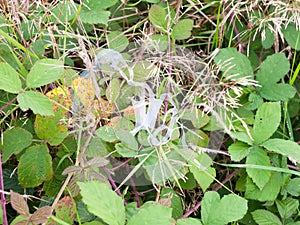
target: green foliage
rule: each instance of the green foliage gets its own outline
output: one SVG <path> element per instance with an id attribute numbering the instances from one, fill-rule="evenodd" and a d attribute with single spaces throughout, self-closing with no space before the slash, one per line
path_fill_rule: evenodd
<path id="1" fill-rule="evenodd" d="M 266 210 L 260 209 L 259 210 L 255 210 L 255 211 L 251 213 L 256 223 L 260 225 L 280 225 L 282 224 L 278 217 L 272 213 Z"/>
<path id="2" fill-rule="evenodd" d="M 203 225 L 220 225 L 224 224 L 241 219 L 246 213 L 248 208 L 247 205 L 247 200 L 244 199 L 236 195 L 231 194 L 224 196 L 221 200 L 218 193 L 209 191 L 205 194 L 202 201 L 201 212 L 201 219 Z"/>
<path id="3" fill-rule="evenodd" d="M 260 106 L 257 111 L 255 117 L 255 119 L 253 127 L 252 134 L 254 141 L 255 145 L 261 143 L 266 140 L 273 135 L 273 134 L 277 129 L 280 123 L 281 117 L 280 103 L 278 102 L 271 102 L 269 103 L 265 103 Z"/>
<path id="4" fill-rule="evenodd" d="M 43 116 L 48 116 L 53 115 L 53 110 L 52 105 L 49 99 L 45 96 L 38 92 L 32 91 L 26 91 L 18 95 L 17 99 L 19 103 L 20 108 L 24 111 L 26 111 L 29 109 L 31 109 L 35 114 L 39 114 Z"/>
<path id="5" fill-rule="evenodd" d="M 255 165 L 270 166 L 270 160 L 266 153 L 262 148 L 254 146 L 251 150 L 247 157 L 246 163 L 251 165 Z M 268 182 L 271 176 L 271 171 L 266 170 L 262 170 L 250 168 L 246 168 L 247 174 L 260 189 L 264 189 L 263 188 Z"/>
<path id="6" fill-rule="evenodd" d="M 91 0 L 89 1 L 84 1 L 84 3 L 85 3 L 80 12 L 80 16 L 83 22 L 90 24 L 103 24 L 107 25 L 109 17 L 111 13 L 108 11 L 104 9 L 106 9 L 116 4 L 118 0 L 111 0 L 103 1 Z"/>
<path id="7" fill-rule="evenodd" d="M 191 35 L 191 31 L 193 27 L 193 20 L 189 19 L 182 19 L 184 20 L 180 20 L 173 28 L 172 33 L 173 38 L 177 40 L 183 40 L 189 38 Z"/>
<path id="8" fill-rule="evenodd" d="M 86 183 L 78 183 L 81 190 L 81 194 L 83 198 L 82 200 L 86 204 L 89 211 L 100 218 L 105 222 L 112 225 L 123 225 L 125 221 L 125 210 L 122 199 L 118 196 L 111 190 L 107 184 L 104 184 L 98 181 L 93 181 Z"/>
<path id="9" fill-rule="evenodd" d="M 205 154 L 201 154 L 195 161 L 191 163 L 190 170 L 200 186 L 203 191 L 204 193 L 214 180 L 216 173 L 215 168 L 211 167 L 212 161 L 209 155 Z"/>
<path id="10" fill-rule="evenodd" d="M 64 70 L 62 62 L 58 60 L 48 59 L 44 59 L 37 61 L 33 66 L 27 76 L 26 83 L 28 87 L 33 88 L 39 87 L 48 84 L 61 78 L 62 78 L 63 70 Z"/>
<path id="11" fill-rule="evenodd" d="M 223 76 L 228 79 L 235 79 L 242 78 L 246 77 L 253 78 L 253 70 L 251 66 L 250 62 L 247 57 L 239 52 L 234 48 L 225 48 L 220 50 L 214 59 L 215 63 L 219 66 L 221 71 L 223 72 Z"/>
<path id="12" fill-rule="evenodd" d="M 0 6 L 0 111 L 2 172 L 9 224 L 65 224 L 108 225 L 172 224 L 176 225 L 271 224 L 300 225 L 299 212 L 300 181 L 298 169 L 300 160 L 299 103 L 299 17 L 294 1 L 276 1 L 272 4 L 259 0 L 254 8 L 251 1 L 231 1 L 232 10 L 222 1 L 198 1 L 120 0 L 85 0 L 81 1 L 38 1 L 27 6 L 18 2 Z M 0 208 L 0 223 L 5 224 L 4 212 Z M 110 54 L 97 57 L 94 53 L 106 51 Z"/>
<path id="13" fill-rule="evenodd" d="M 24 187 L 35 187 L 41 184 L 45 181 L 49 179 L 53 176 L 52 164 L 51 157 L 49 153 L 49 150 L 45 144 L 40 144 L 38 145 L 34 145 L 27 149 L 24 154 L 20 157 L 18 168 L 18 175 L 20 184 Z"/>
<path id="14" fill-rule="evenodd" d="M 3 134 L 3 143 L 0 147 L 1 147 L 2 155 L 2 162 L 5 163 L 13 154 L 17 155 L 18 154 L 24 149 L 28 147 L 32 143 L 32 139 L 33 137 L 31 133 L 24 129 L 22 128 L 16 127 L 9 130 L 6 130 Z"/>
<path id="15" fill-rule="evenodd" d="M 1 62 L 0 63 L 1 78 L 0 81 L 0 89 L 1 89 L 10 93 L 14 93 L 16 94 L 20 92 L 22 88 L 21 79 L 20 81 L 19 75 L 11 66 L 5 63 Z"/>
<path id="16" fill-rule="evenodd" d="M 161 205 L 157 205 L 150 202 L 149 203 L 144 205 L 138 210 L 136 214 L 131 217 L 128 221 L 127 225 L 134 225 L 138 224 L 143 225 L 147 225 L 166 224 L 170 224 L 171 222 L 172 211 L 171 209 Z"/>

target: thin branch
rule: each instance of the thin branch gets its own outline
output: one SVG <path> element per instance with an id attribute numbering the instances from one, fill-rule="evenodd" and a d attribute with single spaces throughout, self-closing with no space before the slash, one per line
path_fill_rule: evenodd
<path id="1" fill-rule="evenodd" d="M 0 192 L 1 198 L 1 202 L 3 217 L 3 223 L 4 225 L 8 225 L 6 209 L 5 204 L 6 206 L 6 201 L 4 193 L 4 184 L 3 179 L 2 162 L 2 155 L 0 152 L 0 186 L 1 194 Z"/>
<path id="2" fill-rule="evenodd" d="M 236 169 L 230 174 L 221 182 L 223 184 L 219 184 L 212 190 L 216 191 L 218 190 L 234 176 L 235 176 L 239 169 Z M 186 212 L 185 214 L 180 217 L 181 218 L 186 218 L 200 207 L 202 203 L 202 201 L 198 201 L 192 208 L 187 211 Z"/>

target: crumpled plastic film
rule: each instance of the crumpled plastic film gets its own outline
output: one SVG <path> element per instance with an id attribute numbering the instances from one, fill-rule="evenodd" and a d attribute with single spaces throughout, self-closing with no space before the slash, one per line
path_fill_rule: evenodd
<path id="1" fill-rule="evenodd" d="M 135 136 L 140 130 L 145 130 L 149 133 L 148 139 L 149 143 L 153 146 L 158 146 L 166 144 L 170 139 L 174 129 L 181 129 L 179 128 L 174 128 L 178 120 L 178 110 L 173 100 L 171 95 L 167 93 L 161 94 L 159 98 L 156 97 L 151 88 L 146 82 L 137 82 L 133 80 L 134 76 L 133 69 L 129 67 L 122 55 L 118 52 L 114 50 L 110 49 L 105 49 L 100 51 L 94 61 L 94 66 L 97 70 L 101 70 L 101 65 L 105 64 L 110 66 L 114 70 L 118 72 L 125 79 L 128 84 L 132 86 L 139 87 L 142 89 L 141 95 L 137 96 L 138 100 L 134 99 L 134 96 L 131 100 L 132 105 L 134 109 L 135 117 L 135 128 L 130 132 Z M 160 110 L 163 106 L 166 100 L 172 107 L 166 112 L 164 116 L 161 124 L 157 124 L 158 119 Z M 184 130 L 182 129 L 182 141 L 183 147 L 187 147 L 185 140 Z M 124 73 L 124 69 L 129 70 L 129 77 Z M 166 134 L 159 139 L 158 137 L 164 131 Z M 171 118 L 167 126 L 166 124 L 166 118 Z"/>

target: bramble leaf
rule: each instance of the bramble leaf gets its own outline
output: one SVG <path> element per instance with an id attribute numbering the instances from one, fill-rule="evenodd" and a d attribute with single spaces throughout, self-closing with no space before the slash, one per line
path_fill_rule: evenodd
<path id="1" fill-rule="evenodd" d="M 202 200 L 201 213 L 201 217 L 203 225 L 222 225 L 230 223 L 228 222 L 236 221 L 242 218 L 246 213 L 248 208 L 247 205 L 247 200 L 241 197 L 232 194 L 226 195 L 220 200 L 220 195 L 216 192 L 210 191 L 206 192 Z"/>
<path id="2" fill-rule="evenodd" d="M 237 142 L 230 145 L 228 149 L 228 151 L 230 155 L 232 161 L 238 162 L 240 161 L 247 156 L 250 152 L 250 146 L 248 144 L 241 142 L 237 141 Z"/>
<path id="3" fill-rule="evenodd" d="M 106 9 L 116 4 L 118 0 L 105 0 L 107 1 L 91 0 L 87 1 L 85 0 L 80 15 L 81 20 L 85 23 L 92 24 L 102 24 L 107 25 L 109 17 L 111 14 L 110 12 L 105 10 Z"/>
<path id="4" fill-rule="evenodd" d="M 118 197 L 116 193 L 112 191 L 108 185 L 103 183 L 99 181 L 92 181 L 88 182 L 77 182 L 81 190 L 82 200 L 86 204 L 89 211 L 100 218 L 106 223 L 112 225 L 124 225 L 125 221 L 125 208 L 123 204 L 122 198 Z"/>
<path id="5" fill-rule="evenodd" d="M 166 206 L 152 204 L 149 202 L 148 204 L 144 204 L 138 211 L 138 212 L 131 217 L 128 221 L 127 225 L 137 225 L 135 224 L 144 225 L 148 225 L 167 224 L 171 224 L 172 210 L 173 209 L 169 208 L 165 207 Z"/>
<path id="6" fill-rule="evenodd" d="M 43 182 L 50 179 L 53 175 L 52 166 L 52 162 L 50 154 L 46 144 L 41 144 L 39 145 L 35 145 L 27 149 L 20 159 L 18 167 L 18 175 L 19 181 L 22 186 L 27 188 L 30 187 L 35 187 L 39 185 Z"/>
<path id="7" fill-rule="evenodd" d="M 299 145 L 295 142 L 288 140 L 286 140 L 277 138 L 275 139 L 271 139 L 261 144 L 264 147 L 270 151 L 278 153 L 291 158 L 299 162 L 300 162 L 300 145 Z"/>
<path id="8" fill-rule="evenodd" d="M 165 33 L 166 32 L 167 32 L 168 19 L 166 11 L 162 6 L 156 5 L 152 5 L 149 11 L 149 19 L 150 21 L 157 29 L 158 30 Z"/>
<path id="9" fill-rule="evenodd" d="M 16 127 L 9 130 L 6 130 L 3 134 L 3 145 L 0 145 L 0 147 L 2 151 L 2 162 L 5 163 L 13 154 L 17 154 L 30 145 L 33 137 L 31 133 L 24 129 L 22 128 Z"/>
<path id="10" fill-rule="evenodd" d="M 63 66 L 63 62 L 58 60 L 52 59 L 41 59 L 34 64 L 29 73 L 27 76 L 26 83 L 28 87 L 34 88 L 42 86 L 50 83 L 62 78 L 63 73 L 64 69 Z"/>
<path id="11" fill-rule="evenodd" d="M 193 20 L 189 19 L 181 19 L 183 20 L 179 20 L 177 24 L 173 27 L 172 34 L 173 38 L 177 40 L 183 40 L 189 38 L 191 35 L 191 31 L 193 27 Z"/>
<path id="12" fill-rule="evenodd" d="M 274 214 L 273 213 L 266 210 L 260 209 L 259 209 L 252 212 L 251 213 L 253 218 L 258 225 L 282 225 L 282 224 L 278 217 Z"/>
<path id="13" fill-rule="evenodd" d="M 48 98 L 40 93 L 35 91 L 26 91 L 18 95 L 17 99 L 19 103 L 20 107 L 23 111 L 30 109 L 36 114 L 44 115 L 45 116 L 54 115 L 53 112 L 52 104 Z"/>
<path id="14" fill-rule="evenodd" d="M 252 136 L 254 140 L 254 143 L 258 144 L 261 143 L 271 137 L 273 134 L 277 129 L 280 123 L 281 119 L 281 110 L 280 103 L 278 102 L 269 102 L 261 105 L 256 112 L 254 124 L 252 132 Z"/>
<path id="15" fill-rule="evenodd" d="M 1 76 L 0 83 L 0 89 L 1 89 L 7 92 L 16 94 L 20 92 L 22 88 L 21 79 L 20 81 L 19 75 L 9 64 L 2 62 L 0 62 L 0 78 Z"/>
<path id="16" fill-rule="evenodd" d="M 223 76 L 226 78 L 231 79 L 235 79 L 247 77 L 253 79 L 254 76 L 251 64 L 249 60 L 246 56 L 239 52 L 234 48 L 222 48 L 214 58 L 214 62 L 219 66 L 221 71 L 223 72 Z"/>
<path id="17" fill-rule="evenodd" d="M 265 151 L 261 148 L 254 145 L 247 157 L 246 164 L 254 165 L 271 166 L 270 160 L 268 156 Z M 256 185 L 261 189 L 267 184 L 270 179 L 271 175 L 271 171 L 265 170 L 259 170 L 261 169 L 247 167 L 246 169 L 247 173 L 251 178 Z"/>
<path id="18" fill-rule="evenodd" d="M 290 65 L 289 61 L 285 56 L 283 53 L 278 53 L 267 57 L 262 63 L 259 70 L 258 71 L 256 76 L 258 81 L 260 85 L 265 86 L 263 85 L 273 84 L 277 82 L 284 77 L 285 73 L 286 75 L 290 69 Z"/>

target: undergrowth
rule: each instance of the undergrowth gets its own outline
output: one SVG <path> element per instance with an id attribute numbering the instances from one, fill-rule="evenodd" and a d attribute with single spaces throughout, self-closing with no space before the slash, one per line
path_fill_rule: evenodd
<path id="1" fill-rule="evenodd" d="M 300 179 L 299 114 L 299 36 L 300 6 L 298 1 L 281 1 L 189 0 L 171 1 L 145 0 L 135 1 L 127 0 L 5 1 L 0 1 L 0 123 L 1 129 L 0 156 L 1 224 L 49 224 L 168 225 L 277 224 L 300 225 L 299 212 Z"/>

